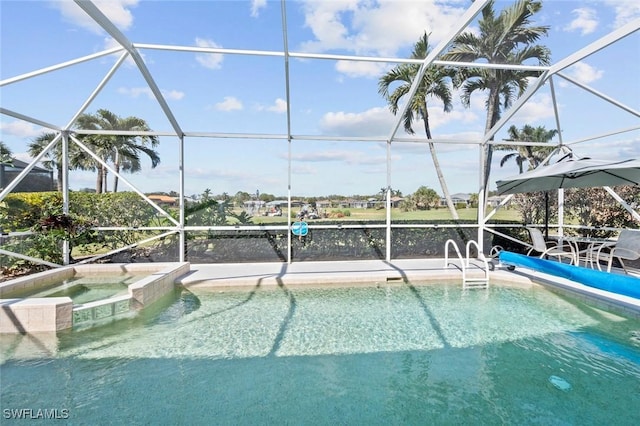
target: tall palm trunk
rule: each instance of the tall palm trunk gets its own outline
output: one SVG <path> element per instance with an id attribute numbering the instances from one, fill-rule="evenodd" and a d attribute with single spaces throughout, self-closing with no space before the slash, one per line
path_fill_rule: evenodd
<path id="1" fill-rule="evenodd" d="M 98 164 L 96 182 L 96 186 L 95 190 L 97 194 L 103 193 L 102 192 L 102 177 L 103 179 L 102 170 L 102 166 Z"/>
<path id="2" fill-rule="evenodd" d="M 114 169 L 119 175 L 120 171 L 120 153 L 118 149 L 115 150 L 114 165 Z M 113 183 L 113 191 L 114 193 L 118 191 L 118 175 L 114 174 Z"/>
<path id="3" fill-rule="evenodd" d="M 495 124 L 499 118 L 500 104 L 499 106 L 500 101 L 499 92 L 497 87 L 494 86 L 490 88 L 488 103 L 487 102 L 488 108 L 485 129 L 485 135 Z M 484 147 L 484 155 L 485 161 L 482 173 L 483 178 L 484 196 L 484 201 L 486 205 L 489 191 L 489 183 L 493 153 L 493 145 L 487 144 Z M 493 135 L 487 142 L 495 140 L 494 139 Z"/>
<path id="4" fill-rule="evenodd" d="M 454 220 L 458 220 L 459 218 L 457 211 L 454 205 L 441 169 L 433 141 L 428 143 L 435 170 L 449 210 Z M 429 122 L 428 112 L 426 102 L 423 106 L 423 119 L 426 135 L 428 140 L 432 139 Z"/>
<path id="5" fill-rule="evenodd" d="M 107 184 L 108 168 L 107 170 L 106 166 L 103 165 L 101 166 L 102 180 L 102 193 L 104 193 L 108 192 Z"/>
<path id="6" fill-rule="evenodd" d="M 63 190 L 63 186 L 62 177 L 63 173 L 62 166 L 63 165 L 59 164 L 57 166 L 57 177 L 56 181 L 57 189 L 58 192 L 62 192 Z"/>

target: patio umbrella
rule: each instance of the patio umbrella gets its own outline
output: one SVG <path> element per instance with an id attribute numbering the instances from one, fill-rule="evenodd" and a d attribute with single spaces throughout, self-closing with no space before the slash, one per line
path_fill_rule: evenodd
<path id="1" fill-rule="evenodd" d="M 497 182 L 498 195 L 506 194 L 552 190 L 561 188 L 596 187 L 622 185 L 640 185 L 640 160 L 633 159 L 614 161 L 607 161 L 585 158 L 581 159 L 571 159 L 539 167 L 533 170 Z"/>
<path id="2" fill-rule="evenodd" d="M 548 239 L 548 220 L 549 214 L 548 195 L 546 191 L 564 188 L 596 187 L 622 185 L 640 185 L 640 160 L 633 159 L 614 161 L 597 160 L 588 158 L 570 159 L 542 166 L 530 171 L 497 182 L 498 195 L 541 191 L 545 191 L 545 234 Z"/>

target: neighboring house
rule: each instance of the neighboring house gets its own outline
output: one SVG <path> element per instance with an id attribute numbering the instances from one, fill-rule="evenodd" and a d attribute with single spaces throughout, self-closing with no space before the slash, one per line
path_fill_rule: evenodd
<path id="1" fill-rule="evenodd" d="M 16 185 L 12 192 L 43 192 L 56 190 L 55 182 L 53 176 L 53 171 L 36 166 Z M 0 164 L 0 190 L 5 188 L 21 173 L 28 167 L 28 163 L 13 158 L 12 164 Z"/>
<path id="2" fill-rule="evenodd" d="M 332 202 L 329 200 L 317 200 L 316 202 L 316 206 L 319 210 L 323 209 L 327 209 L 332 207 Z"/>
<path id="3" fill-rule="evenodd" d="M 399 208 L 401 203 L 406 199 L 402 197 L 392 197 L 391 200 L 391 207 L 394 208 Z"/>
<path id="4" fill-rule="evenodd" d="M 260 213 L 260 210 L 264 208 L 266 203 L 264 201 L 260 200 L 248 200 L 250 201 L 245 201 L 243 204 L 243 209 L 248 213 L 246 214 L 252 215 Z"/>
<path id="5" fill-rule="evenodd" d="M 267 201 L 266 206 L 268 210 L 276 208 L 276 207 L 283 208 L 287 207 L 288 203 L 288 201 L 286 200 L 274 200 L 269 202 L 268 203 Z"/>
<path id="6" fill-rule="evenodd" d="M 362 200 L 350 199 L 346 207 L 351 208 L 359 208 L 363 209 L 372 208 L 375 206 L 375 199 Z"/>
<path id="7" fill-rule="evenodd" d="M 489 206 L 494 208 L 498 206 L 508 195 L 505 195 L 501 196 L 494 196 L 488 197 L 487 202 Z M 504 206 L 507 206 L 511 203 L 509 202 Z"/>
<path id="8" fill-rule="evenodd" d="M 179 201 L 175 198 L 170 196 L 158 194 L 150 194 L 152 195 L 147 195 L 148 198 L 153 201 L 160 206 L 177 206 Z"/>
<path id="9" fill-rule="evenodd" d="M 471 195 L 467 193 L 458 193 L 454 194 L 451 194 L 452 201 L 454 205 L 456 205 L 464 203 L 467 207 L 471 207 Z M 442 196 L 440 200 L 440 205 L 441 207 L 445 207 L 447 206 L 446 199 Z"/>

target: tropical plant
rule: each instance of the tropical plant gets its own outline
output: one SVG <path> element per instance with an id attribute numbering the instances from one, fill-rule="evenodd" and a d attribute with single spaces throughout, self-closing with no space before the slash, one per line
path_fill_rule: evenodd
<path id="1" fill-rule="evenodd" d="M 12 151 L 8 148 L 4 142 L 0 141 L 0 164 L 5 164 L 10 165 L 13 163 L 12 154 L 13 156 Z"/>
<path id="2" fill-rule="evenodd" d="M 62 159 L 62 143 L 60 142 L 54 146 L 45 154 L 44 159 L 41 163 L 43 167 L 49 170 L 56 170 L 56 176 L 57 190 L 62 191 L 63 162 Z M 88 165 L 88 155 L 73 143 L 69 143 L 68 150 L 68 166 L 70 170 L 80 169 L 85 170 Z M 28 146 L 28 151 L 31 157 L 35 157 L 41 153 L 43 149 L 51 143 L 58 134 L 51 132 L 45 132 L 30 142 Z"/>
<path id="3" fill-rule="evenodd" d="M 608 238 L 616 233 L 608 229 L 597 229 L 600 228 L 636 228 L 637 224 L 631 214 L 621 205 L 613 200 L 610 194 L 604 188 L 573 188 L 565 191 L 565 203 L 568 208 L 568 215 L 576 219 L 582 227 L 595 227 L 596 229 L 580 229 L 580 233 L 585 236 Z M 613 187 L 614 191 L 626 201 L 630 206 L 636 206 L 640 204 L 640 189 L 632 185 Z"/>
<path id="4" fill-rule="evenodd" d="M 404 128 L 407 133 L 414 134 L 413 125 L 414 119 L 419 119 L 423 121 L 425 133 L 428 139 L 432 140 L 427 99 L 433 98 L 440 100 L 443 104 L 444 111 L 449 112 L 452 108 L 452 97 L 450 83 L 453 74 L 450 69 L 432 65 L 427 68 L 415 94 L 413 98 L 408 100 L 410 104 L 403 116 Z M 417 64 L 399 64 L 393 68 L 386 74 L 381 77 L 378 84 L 379 92 L 388 102 L 391 112 L 396 116 L 401 101 L 410 90 L 411 86 L 421 66 Z M 459 219 L 458 215 L 450 195 L 439 163 L 434 143 L 429 141 L 429 148 L 436 173 L 450 212 L 454 219 Z M 411 59 L 424 59 L 431 51 L 426 31 L 416 43 L 411 55 Z M 391 86 L 397 83 L 401 84 L 392 91 Z"/>
<path id="5" fill-rule="evenodd" d="M 518 166 L 520 174 L 524 172 L 524 164 L 529 162 L 529 169 L 534 169 L 550 154 L 553 149 L 552 145 L 548 147 L 517 145 L 504 145 L 497 149 L 502 150 L 512 150 L 517 151 L 505 155 L 500 162 L 501 168 L 509 160 L 514 159 Z M 504 141 L 531 142 L 539 142 L 548 143 L 558 132 L 556 129 L 548 130 L 543 126 L 534 127 L 529 125 L 524 125 L 521 129 L 517 129 L 513 124 L 508 130 L 509 138 Z"/>
<path id="6" fill-rule="evenodd" d="M 512 199 L 511 203 L 520 214 L 524 224 L 546 224 L 551 220 L 557 220 L 558 209 L 557 202 L 557 191 L 551 191 L 547 193 L 543 191 L 526 193 L 516 193 Z"/>
<path id="7" fill-rule="evenodd" d="M 125 171 L 131 173 L 139 172 L 142 166 L 140 154 L 145 154 L 151 161 L 151 167 L 155 168 L 160 162 L 159 154 L 154 149 L 159 143 L 158 137 L 151 135 L 95 135 L 88 135 L 83 138 L 98 157 L 105 163 L 111 162 L 116 172 Z M 134 116 L 123 118 L 105 109 L 100 109 L 94 114 L 84 114 L 79 117 L 74 127 L 90 130 L 122 131 L 133 132 L 147 132 L 151 130 L 145 120 Z M 106 179 L 108 170 L 105 165 L 94 161 L 91 168 L 98 172 L 96 183 L 96 193 L 107 192 L 107 184 Z M 118 176 L 114 175 L 113 192 L 117 192 L 118 186 Z"/>
<path id="8" fill-rule="evenodd" d="M 532 16 L 542 9 L 541 1 L 529 0 L 519 0 L 496 16 L 494 9 L 494 1 L 490 1 L 482 12 L 482 16 L 478 23 L 479 34 L 468 31 L 457 36 L 448 52 L 443 55 L 441 59 L 450 61 L 473 62 L 477 61 L 493 64 L 521 65 L 528 61 L 533 61 L 540 65 L 548 65 L 550 61 L 550 52 L 547 47 L 535 44 L 541 37 L 547 35 L 549 26 L 531 26 Z M 462 87 L 461 100 L 466 107 L 470 106 L 471 95 L 478 91 L 487 93 L 486 104 L 487 113 L 485 125 L 485 133 L 489 132 L 500 118 L 503 111 L 509 108 L 516 99 L 523 94 L 528 85 L 528 79 L 539 75 L 539 71 L 506 69 L 476 68 L 471 67 L 460 69 L 454 81 L 457 87 Z M 486 144 L 484 148 L 485 163 L 483 172 L 485 193 L 488 193 L 488 186 L 493 150 L 491 145 Z"/>
<path id="9" fill-rule="evenodd" d="M 238 191 L 233 198 L 234 204 L 237 206 L 243 206 L 244 202 L 247 201 L 251 200 L 251 196 L 252 195 L 247 192 L 243 191 Z"/>
<path id="10" fill-rule="evenodd" d="M 412 199 L 415 207 L 419 209 L 429 209 L 433 208 L 437 206 L 440 200 L 440 198 L 435 190 L 432 189 L 425 186 L 420 186 L 412 196 Z"/>

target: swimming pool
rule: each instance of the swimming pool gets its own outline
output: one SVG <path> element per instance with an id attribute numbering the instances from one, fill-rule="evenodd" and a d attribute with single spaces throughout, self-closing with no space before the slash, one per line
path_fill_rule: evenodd
<path id="1" fill-rule="evenodd" d="M 399 284 L 330 288 L 257 287 L 227 291 L 179 290 L 173 299 L 154 305 L 139 316 L 94 329 L 43 336 L 2 335 L 2 415 L 9 409 L 66 409 L 70 420 L 78 423 L 181 424 L 483 424 L 510 423 L 569 424 L 637 424 L 640 420 L 640 320 L 608 313 L 536 286 L 494 286 L 488 290 L 463 291 L 459 284 L 415 285 Z"/>

